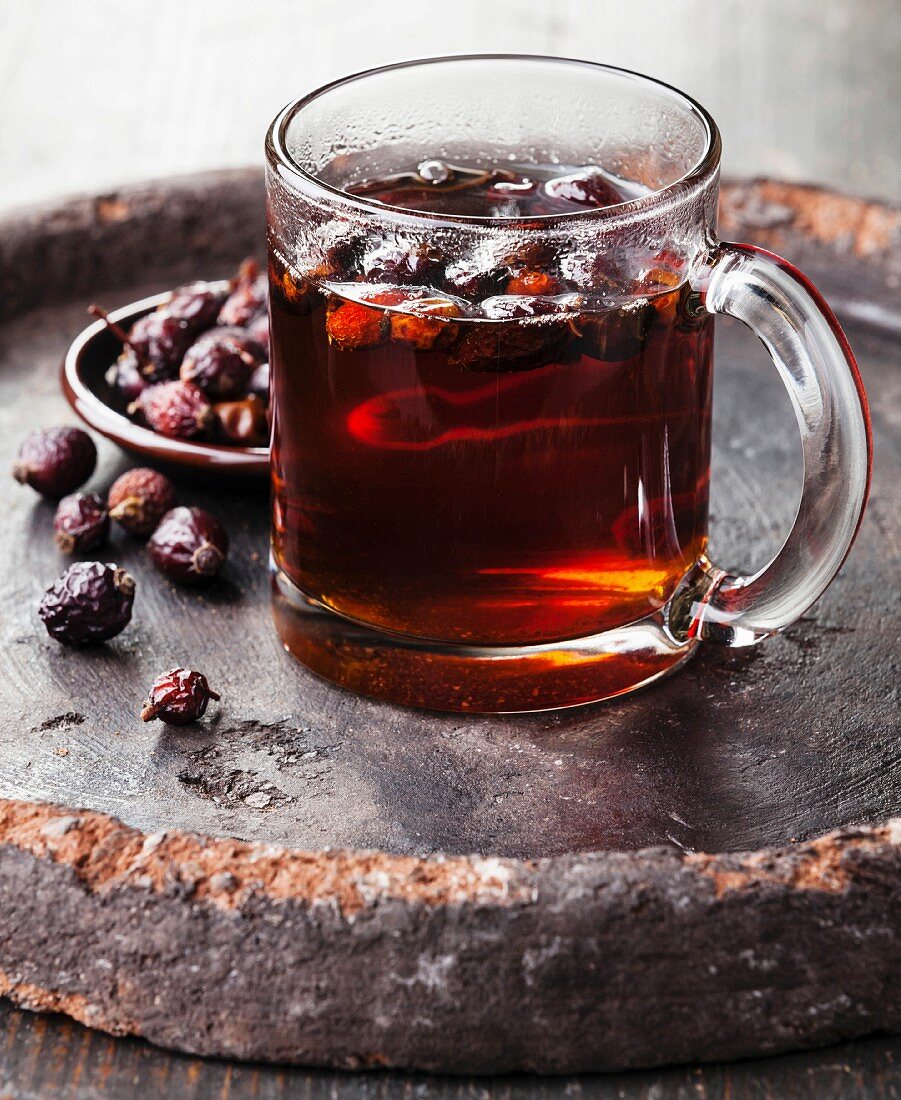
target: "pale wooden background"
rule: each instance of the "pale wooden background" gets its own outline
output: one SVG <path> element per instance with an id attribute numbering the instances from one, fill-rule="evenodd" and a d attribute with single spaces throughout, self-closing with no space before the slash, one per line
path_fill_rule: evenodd
<path id="1" fill-rule="evenodd" d="M 417 0 L 0 0 L 0 208 L 123 182 L 212 167 L 260 162 L 263 129 L 283 102 L 327 80 L 360 68 L 416 56 L 475 51 L 545 52 L 601 60 L 651 73 L 692 93 L 714 112 L 724 133 L 726 171 L 818 181 L 860 193 L 896 199 L 901 195 L 901 0 Z"/>

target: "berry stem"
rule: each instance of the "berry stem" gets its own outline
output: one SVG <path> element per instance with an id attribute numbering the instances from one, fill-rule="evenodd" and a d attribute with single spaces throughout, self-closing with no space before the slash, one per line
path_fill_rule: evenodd
<path id="1" fill-rule="evenodd" d="M 96 304 L 91 304 L 88 308 L 88 313 L 98 319 L 103 321 L 116 338 L 120 340 L 124 347 L 128 347 L 133 352 L 142 368 L 151 368 L 152 364 L 146 355 L 142 354 L 132 341 L 128 332 L 116 322 L 112 321 L 107 312 Z"/>
<path id="2" fill-rule="evenodd" d="M 88 308 L 88 313 L 104 322 L 109 330 L 126 346 L 135 350 L 128 334 L 117 322 L 112 321 L 107 312 L 96 304 L 91 304 Z"/>

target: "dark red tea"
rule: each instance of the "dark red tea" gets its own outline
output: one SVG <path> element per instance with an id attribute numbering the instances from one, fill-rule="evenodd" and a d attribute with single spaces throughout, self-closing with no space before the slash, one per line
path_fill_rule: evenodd
<path id="1" fill-rule="evenodd" d="M 639 620 L 660 608 L 704 551 L 707 525 L 712 327 L 673 256 L 649 253 L 643 266 L 632 255 L 628 287 L 611 258 L 597 256 L 593 293 L 574 292 L 564 257 L 533 245 L 492 268 L 445 257 L 438 246 L 407 251 L 383 240 L 374 243 L 337 226 L 329 270 L 303 276 L 274 253 L 271 265 L 272 378 L 274 414 L 275 563 L 304 594 L 350 618 L 376 628 L 440 641 L 512 645 L 582 637 Z M 635 196 L 598 169 L 452 167 L 428 161 L 413 171 L 359 186 L 357 192 L 391 205 L 454 215 L 530 218 L 619 203 Z"/>

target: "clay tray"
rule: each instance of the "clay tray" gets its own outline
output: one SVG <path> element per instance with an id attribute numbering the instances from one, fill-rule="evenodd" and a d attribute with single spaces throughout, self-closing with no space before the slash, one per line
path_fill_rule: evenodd
<path id="1" fill-rule="evenodd" d="M 252 484 L 185 485 L 184 497 L 220 512 L 235 540 L 226 578 L 209 592 L 174 591 L 149 569 L 139 543 L 121 540 L 108 552 L 139 581 L 134 626 L 101 652 L 72 652 L 49 640 L 35 614 L 41 591 L 63 568 L 50 536 L 52 509 L 7 477 L 0 478 L 0 647 L 0 991 L 27 1008 L 60 1011 L 113 1034 L 133 1033 L 181 1051 L 344 1067 L 388 1065 L 460 1072 L 593 1070 L 750 1055 L 901 1028 L 901 820 L 897 690 L 897 533 L 901 509 L 897 377 L 901 324 L 901 210 L 804 188 L 759 181 L 726 188 L 721 232 L 784 252 L 819 283 L 847 323 L 871 398 L 878 460 L 869 510 L 853 554 L 832 589 L 797 627 L 751 651 L 708 648 L 679 675 L 633 697 L 583 710 L 531 718 L 438 716 L 392 708 L 336 690 L 307 674 L 280 650 L 267 611 L 265 487 Z M 263 240 L 261 177 L 252 170 L 181 179 L 9 216 L 1 225 L 0 466 L 8 467 L 27 427 L 69 418 L 57 382 L 61 354 L 83 324 L 89 298 L 114 307 L 193 277 L 221 277 Z M 713 556 L 726 567 L 760 566 L 788 529 L 798 495 L 800 450 L 789 404 L 765 355 L 739 326 L 723 324 L 718 336 Z M 138 722 L 135 712 L 152 677 L 175 662 L 203 669 L 224 699 L 203 729 L 177 732 Z M 102 487 L 129 462 L 105 442 L 94 485 Z"/>

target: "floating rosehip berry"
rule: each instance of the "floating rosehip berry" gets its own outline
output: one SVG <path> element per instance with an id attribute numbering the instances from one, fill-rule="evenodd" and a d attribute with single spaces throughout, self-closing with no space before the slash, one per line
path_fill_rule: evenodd
<path id="1" fill-rule="evenodd" d="M 552 296 L 560 293 L 561 287 L 560 281 L 548 272 L 537 270 L 524 269 L 511 277 L 506 285 L 505 292 L 511 295 L 531 295 Z"/>
<path id="2" fill-rule="evenodd" d="M 212 408 L 217 421 L 218 432 L 222 439 L 230 443 L 242 446 L 261 446 L 267 443 L 269 435 L 269 428 L 265 404 L 257 397 L 252 395 L 238 401 L 216 403 Z"/>
<path id="3" fill-rule="evenodd" d="M 433 297 L 409 302 L 404 308 L 410 312 L 392 312 L 390 316 L 390 332 L 392 340 L 409 345 L 418 350 L 446 349 L 459 336 L 459 326 L 448 322 L 460 317 L 463 311 L 457 303 L 447 299 Z"/>
<path id="4" fill-rule="evenodd" d="M 508 294 L 487 299 L 481 304 L 482 311 L 487 318 L 498 320 L 546 316 L 555 314 L 574 313 L 583 303 L 583 298 L 577 294 L 565 294 L 552 297 L 546 296 Z"/>
<path id="5" fill-rule="evenodd" d="M 75 562 L 47 590 L 40 605 L 39 614 L 50 636 L 63 644 L 77 646 L 103 642 L 119 634 L 131 619 L 136 584 L 130 575 L 113 564 L 97 562 Z"/>
<path id="6" fill-rule="evenodd" d="M 579 346 L 582 354 L 601 361 L 612 362 L 623 361 L 639 353 L 646 340 L 657 313 L 646 301 L 638 299 L 618 310 L 608 310 L 598 314 L 588 314 L 578 317 L 573 323 L 580 335 Z"/>
<path id="7" fill-rule="evenodd" d="M 565 320 L 549 319 L 540 323 L 532 322 L 528 325 L 517 322 L 474 323 L 463 326 L 465 330 L 448 354 L 448 364 L 472 371 L 500 373 L 530 369 L 550 363 L 568 361 L 572 356 L 572 332 Z"/>
<path id="8" fill-rule="evenodd" d="M 109 513 L 103 500 L 97 494 L 73 494 L 63 498 L 58 505 L 54 521 L 54 538 L 59 549 L 65 553 L 91 550 L 101 545 L 107 541 L 109 530 Z"/>
<path id="9" fill-rule="evenodd" d="M 389 319 L 383 310 L 371 308 L 356 302 L 343 300 L 339 302 L 328 312 L 325 325 L 329 342 L 342 350 L 350 350 L 377 346 L 387 338 L 390 327 Z"/>
<path id="10" fill-rule="evenodd" d="M 189 439 L 204 435 L 211 426 L 213 418 L 210 404 L 201 390 L 193 383 L 178 379 L 149 386 L 129 408 L 129 414 L 140 414 L 153 431 L 172 438 Z"/>
<path id="11" fill-rule="evenodd" d="M 126 530 L 140 537 L 148 537 L 166 513 L 175 506 L 177 499 L 176 487 L 169 478 L 154 469 L 138 467 L 124 472 L 111 486 L 108 496 L 109 515 Z"/>
<path id="12" fill-rule="evenodd" d="M 219 701 L 220 695 L 211 689 L 205 676 L 197 671 L 175 667 L 156 679 L 150 689 L 149 696 L 140 713 L 141 719 L 146 722 L 158 719 L 169 725 L 183 726 L 199 720 L 205 713 L 210 699 Z"/>
<path id="13" fill-rule="evenodd" d="M 658 265 L 645 272 L 635 289 L 648 295 L 652 305 L 661 319 L 668 323 L 674 321 L 678 310 L 680 294 L 678 290 L 684 278 L 671 267 Z"/>
<path id="14" fill-rule="evenodd" d="M 243 396 L 252 372 L 265 358 L 265 352 L 243 329 L 222 326 L 201 335 L 186 353 L 179 372 L 181 380 L 194 384 L 212 400 L 230 400 Z"/>
<path id="15" fill-rule="evenodd" d="M 248 383 L 248 394 L 258 398 L 268 407 L 270 391 L 270 366 L 268 362 L 263 362 L 254 371 Z"/>
<path id="16" fill-rule="evenodd" d="M 81 486 L 92 474 L 96 466 L 97 454 L 95 445 L 89 435 L 81 429 L 69 426 L 35 430 L 23 442 L 12 474 L 20 483 L 29 485 L 42 495 L 54 499 L 63 497 Z"/>
<path id="17" fill-rule="evenodd" d="M 446 289 L 455 294 L 467 299 L 476 301 L 503 291 L 509 273 L 505 266 L 490 266 L 469 258 L 463 258 L 448 265 L 444 271 L 443 282 Z"/>
<path id="18" fill-rule="evenodd" d="M 227 556 L 229 540 L 224 528 L 211 514 L 198 507 L 182 507 L 173 508 L 165 515 L 149 540 L 148 547 L 152 561 L 161 572 L 179 583 L 194 584 L 209 580 L 221 570 Z"/>
<path id="19" fill-rule="evenodd" d="M 544 188 L 547 195 L 554 199 L 570 204 L 598 207 L 614 205 L 623 201 L 622 197 L 600 168 L 591 165 L 569 175 L 554 178 L 545 182 Z"/>
<path id="20" fill-rule="evenodd" d="M 255 317 L 266 310 L 268 302 L 268 281 L 265 274 L 260 274 L 258 265 L 255 260 L 249 259 L 242 264 L 231 291 L 221 309 L 218 316 L 218 323 L 222 325 L 243 327 L 248 325 Z"/>
<path id="21" fill-rule="evenodd" d="M 363 243 L 359 234 L 353 226 L 345 222 L 330 221 L 316 232 L 318 251 L 320 258 L 313 271 L 308 272 L 312 278 L 324 278 L 336 281 L 348 280 L 358 273 L 359 258 L 363 248 Z"/>

